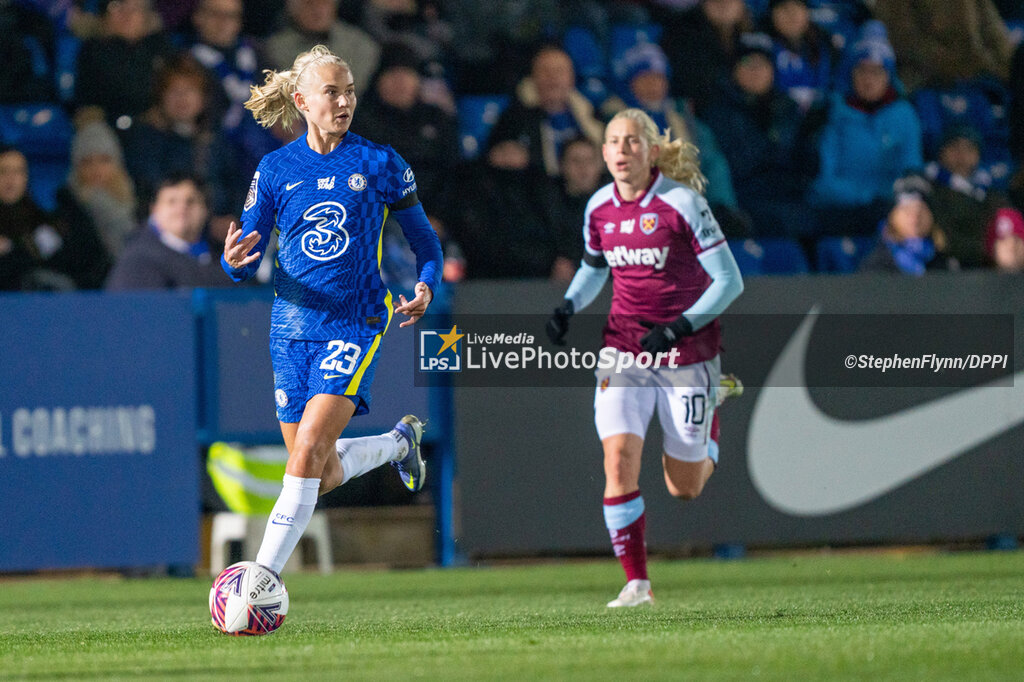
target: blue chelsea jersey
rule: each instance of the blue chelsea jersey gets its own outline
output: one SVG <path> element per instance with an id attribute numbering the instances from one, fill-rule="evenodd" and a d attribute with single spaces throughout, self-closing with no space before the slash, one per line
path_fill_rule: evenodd
<path id="1" fill-rule="evenodd" d="M 392 311 L 391 296 L 380 275 L 382 229 L 389 207 L 417 189 L 412 169 L 391 147 L 375 144 L 348 131 L 339 146 L 325 155 L 309 149 L 305 136 L 263 157 L 252 180 L 242 216 L 243 236 L 257 230 L 262 238 L 255 249 L 264 254 L 271 230 L 277 225 L 278 241 L 274 279 L 276 296 L 271 317 L 271 337 L 312 340 L 342 339 L 351 332 L 384 331 Z"/>

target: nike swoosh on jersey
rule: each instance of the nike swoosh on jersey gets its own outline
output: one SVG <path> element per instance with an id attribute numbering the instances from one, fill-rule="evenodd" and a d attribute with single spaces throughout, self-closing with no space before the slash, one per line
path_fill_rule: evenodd
<path id="1" fill-rule="evenodd" d="M 845 421 L 826 415 L 815 405 L 806 388 L 804 367 L 809 338 L 817 317 L 817 307 L 809 313 L 780 354 L 757 397 L 748 432 L 748 468 L 754 486 L 772 507 L 795 516 L 820 516 L 844 511 L 871 501 L 903 485 L 1024 421 L 1024 371 L 1011 376 L 1014 386 L 1007 386 L 1005 376 L 997 385 L 989 384 L 968 389 L 891 414 L 867 420 Z"/>
<path id="2" fill-rule="evenodd" d="M 304 182 L 305 181 L 297 181 L 299 182 L 291 183 L 287 183 L 285 187 L 286 191 L 289 191 L 293 189 Z"/>
<path id="3" fill-rule="evenodd" d="M 326 380 L 343 377 L 348 375 L 342 374 L 335 374 L 333 375 L 325 375 L 322 377 Z"/>

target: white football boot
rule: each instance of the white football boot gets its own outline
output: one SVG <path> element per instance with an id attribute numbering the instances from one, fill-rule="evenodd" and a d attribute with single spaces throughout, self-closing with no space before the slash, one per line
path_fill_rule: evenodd
<path id="1" fill-rule="evenodd" d="M 617 598 L 607 603 L 607 607 L 611 608 L 626 607 L 634 607 L 644 605 L 653 605 L 654 601 L 650 580 L 643 580 L 635 579 L 629 581 L 621 591 Z"/>
<path id="2" fill-rule="evenodd" d="M 391 465 L 398 470 L 403 483 L 410 492 L 417 492 L 424 486 L 426 471 L 425 463 L 421 453 L 421 439 L 425 424 L 414 415 L 406 415 L 396 425 L 393 431 L 397 433 L 407 441 L 408 449 L 407 455 L 399 461 L 392 461 Z"/>

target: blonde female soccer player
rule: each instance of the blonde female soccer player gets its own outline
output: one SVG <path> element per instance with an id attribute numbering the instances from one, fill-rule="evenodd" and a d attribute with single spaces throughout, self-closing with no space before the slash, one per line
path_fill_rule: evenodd
<path id="1" fill-rule="evenodd" d="M 547 330 L 553 343 L 563 344 L 570 317 L 593 301 L 611 272 L 613 285 L 611 310 L 604 332 L 604 346 L 626 355 L 632 367 L 619 372 L 598 369 L 594 419 L 603 446 L 605 475 L 604 514 L 615 552 L 626 572 L 627 584 L 609 607 L 637 606 L 654 602 L 647 570 L 644 503 L 639 488 L 642 446 L 650 420 L 656 409 L 664 431 L 663 469 L 667 490 L 679 499 L 693 499 L 699 495 L 718 462 L 716 399 L 727 393 L 720 384 L 720 327 L 717 318 L 743 290 L 740 272 L 719 226 L 701 193 L 705 184 L 693 145 L 661 135 L 649 116 L 636 108 L 619 112 L 606 127 L 602 156 L 614 181 L 596 191 L 586 207 L 584 221 L 585 258 L 566 292 L 565 300 L 549 320 Z"/>
<path id="2" fill-rule="evenodd" d="M 289 70 L 267 73 L 265 85 L 253 88 L 246 106 L 263 126 L 305 118 L 307 134 L 261 159 L 245 200 L 240 229 L 231 224 L 221 265 L 235 281 L 244 281 L 256 272 L 272 230 L 279 230 L 274 279 L 276 296 L 272 311 L 270 339 L 278 419 L 289 455 L 283 488 L 272 512 L 256 561 L 279 573 L 309 522 L 319 495 L 386 462 L 393 463 L 410 492 L 422 488 L 426 470 L 420 453 L 421 421 L 408 414 L 388 433 L 373 437 L 338 440 L 352 416 L 369 412 L 371 384 L 380 344 L 394 311 L 410 317 L 399 326 L 411 325 L 425 313 L 443 271 L 441 246 L 418 200 L 413 170 L 389 147 L 370 142 L 349 131 L 356 105 L 355 87 L 349 64 L 320 45 L 298 56 Z M 396 216 L 416 256 L 419 281 L 409 302 L 401 295 L 397 309 L 379 274 L 381 229 L 389 211 Z"/>

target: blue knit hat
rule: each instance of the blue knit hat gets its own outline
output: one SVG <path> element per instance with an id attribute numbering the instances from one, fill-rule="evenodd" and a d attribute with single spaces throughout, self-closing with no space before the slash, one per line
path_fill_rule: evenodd
<path id="1" fill-rule="evenodd" d="M 652 72 L 669 77 L 669 66 L 667 57 L 661 47 L 655 43 L 644 41 L 638 43 L 625 52 L 618 67 L 623 82 L 628 84 L 639 74 Z"/>
<path id="2" fill-rule="evenodd" d="M 983 148 L 983 138 L 976 128 L 968 123 L 954 121 L 944 128 L 941 137 L 939 147 L 943 147 L 955 140 L 961 139 L 965 139 L 972 143 L 980 152 Z"/>
<path id="3" fill-rule="evenodd" d="M 933 186 L 924 175 L 916 172 L 908 172 L 893 182 L 893 201 L 894 205 L 909 199 L 919 199 L 931 208 L 933 197 Z"/>
<path id="4" fill-rule="evenodd" d="M 854 48 L 854 59 L 855 65 L 860 64 L 866 61 L 875 64 L 881 65 L 892 75 L 895 69 L 895 54 L 891 46 L 888 42 L 875 39 L 859 41 Z"/>

